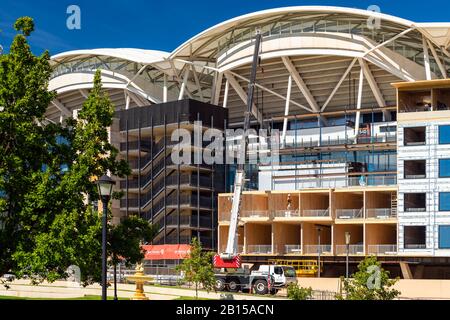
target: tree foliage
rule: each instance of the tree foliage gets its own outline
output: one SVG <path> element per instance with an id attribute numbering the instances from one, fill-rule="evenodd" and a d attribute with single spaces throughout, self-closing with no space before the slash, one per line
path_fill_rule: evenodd
<path id="1" fill-rule="evenodd" d="M 212 252 L 204 252 L 198 239 L 197 238 L 193 238 L 191 243 L 191 247 L 189 257 L 183 260 L 182 264 L 177 266 L 177 270 L 181 271 L 184 275 L 184 280 L 188 282 L 194 283 L 195 287 L 196 295 L 196 299 L 198 299 L 198 292 L 199 286 L 208 291 L 213 290 L 216 279 L 215 278 L 213 265 L 212 260 L 214 253 Z"/>
<path id="2" fill-rule="evenodd" d="M 23 33 L 15 36 L 8 54 L 0 55 L 0 274 L 11 272 L 20 277 L 27 275 L 39 281 L 44 279 L 51 281 L 67 276 L 66 269 L 71 265 L 78 265 L 81 270 L 82 281 L 86 284 L 100 280 L 101 266 L 101 222 L 97 213 L 92 208 L 90 199 L 98 199 L 97 189 L 92 182 L 93 178 L 108 173 L 121 177 L 130 173 L 127 162 L 117 159 L 118 150 L 108 142 L 108 128 L 113 122 L 114 108 L 107 95 L 102 89 L 100 70 L 96 72 L 93 86 L 76 119 L 69 117 L 62 123 L 47 123 L 44 118 L 47 107 L 55 97 L 55 93 L 47 91 L 51 70 L 48 51 L 37 57 L 32 54 L 26 38 L 35 30 L 33 20 L 27 16 L 17 20 L 14 27 Z M 109 249 L 132 261 L 137 259 L 139 249 L 136 239 L 148 236 L 147 222 L 134 218 L 125 220 L 123 224 L 114 230 L 112 238 L 116 243 Z M 126 256 L 126 245 L 130 248 L 130 256 Z M 124 232 L 129 232 L 127 239 Z"/>
<path id="3" fill-rule="evenodd" d="M 311 298 L 312 297 L 312 293 L 313 291 L 311 287 L 307 288 L 300 287 L 297 283 L 290 283 L 287 288 L 287 295 L 289 299 L 294 300 L 306 300 Z"/>
<path id="4" fill-rule="evenodd" d="M 398 278 L 394 279 L 390 279 L 390 273 L 382 268 L 380 262 L 373 256 L 365 258 L 358 266 L 358 270 L 349 280 L 343 279 L 344 294 L 338 297 L 339 299 L 356 300 L 392 300 L 399 296 L 400 292 L 396 289 L 392 288 L 398 280 Z"/>

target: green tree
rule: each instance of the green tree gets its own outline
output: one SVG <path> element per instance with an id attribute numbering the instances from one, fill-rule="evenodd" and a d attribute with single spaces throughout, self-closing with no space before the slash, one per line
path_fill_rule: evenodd
<path id="1" fill-rule="evenodd" d="M 297 283 L 290 283 L 287 288 L 287 295 L 289 299 L 294 300 L 306 300 L 312 297 L 312 291 L 313 291 L 311 287 L 307 288 L 300 287 Z"/>
<path id="2" fill-rule="evenodd" d="M 357 300 L 392 300 L 399 296 L 400 292 L 397 290 L 392 288 L 398 280 L 398 278 L 394 279 L 389 278 L 390 273 L 382 268 L 380 262 L 373 256 L 365 258 L 358 266 L 358 271 L 348 280 L 342 278 L 343 284 L 344 294 L 337 297 L 338 299 Z"/>
<path id="3" fill-rule="evenodd" d="M 69 118 L 62 124 L 46 123 L 44 115 L 48 106 L 56 94 L 47 90 L 51 71 L 48 51 L 37 57 L 33 55 L 27 42 L 27 38 L 35 28 L 32 18 L 25 17 L 17 20 L 15 28 L 23 33 L 15 36 L 8 54 L 0 55 L 0 274 L 11 272 L 20 277 L 27 275 L 38 281 L 46 280 L 53 281 L 67 276 L 66 271 L 70 265 L 78 265 L 81 270 L 82 281 L 86 284 L 101 281 L 101 223 L 98 213 L 93 211 L 90 199 L 98 199 L 97 189 L 91 180 L 108 172 L 122 178 L 131 172 L 126 161 L 117 160 L 118 150 L 108 142 L 108 128 L 113 122 L 114 107 L 102 88 L 100 71 L 96 71 L 93 87 L 83 105 L 77 119 Z M 133 260 L 139 247 L 134 240 L 141 237 L 145 222 L 131 219 L 120 227 L 129 231 L 128 236 L 133 240 L 121 242 L 122 254 L 126 245 L 130 245 L 129 261 Z M 122 194 L 116 193 L 113 198 L 119 198 Z"/>
<path id="4" fill-rule="evenodd" d="M 216 279 L 215 280 L 214 269 L 212 264 L 212 260 L 214 253 L 212 252 L 204 252 L 198 239 L 197 238 L 193 238 L 191 243 L 191 247 L 189 257 L 183 260 L 181 264 L 177 266 L 177 270 L 183 272 L 184 276 L 184 280 L 188 282 L 194 283 L 195 287 L 196 295 L 196 299 L 198 299 L 198 291 L 200 284 L 202 288 L 208 291 L 213 290 Z"/>

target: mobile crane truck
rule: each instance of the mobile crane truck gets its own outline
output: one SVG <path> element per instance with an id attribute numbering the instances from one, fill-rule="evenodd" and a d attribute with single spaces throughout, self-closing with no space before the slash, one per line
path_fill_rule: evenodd
<path id="1" fill-rule="evenodd" d="M 295 269 L 291 266 L 271 265 L 261 265 L 258 270 L 251 271 L 247 268 L 242 268 L 241 263 L 241 258 L 238 253 L 237 236 L 237 231 L 242 193 L 245 182 L 245 170 L 244 165 L 245 161 L 238 161 L 235 177 L 229 228 L 226 250 L 225 252 L 215 255 L 213 263 L 215 269 L 220 270 L 215 273 L 216 281 L 215 290 L 235 292 L 241 291 L 254 292 L 258 294 L 276 294 L 279 289 L 286 287 L 289 283 L 297 281 Z M 244 131 L 242 139 L 240 152 L 246 159 L 249 140 L 248 135 L 248 131 L 250 128 L 250 118 L 252 111 L 257 68 L 262 35 L 257 30 L 255 40 L 255 45 L 250 79 L 248 88 L 247 109 L 244 115 Z"/>

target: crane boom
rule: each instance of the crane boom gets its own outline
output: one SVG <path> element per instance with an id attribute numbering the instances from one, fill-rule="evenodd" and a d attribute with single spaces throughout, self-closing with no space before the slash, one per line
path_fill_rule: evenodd
<path id="1" fill-rule="evenodd" d="M 248 131 L 250 128 L 250 118 L 252 111 L 254 96 L 254 91 L 256 80 L 256 76 L 259 56 L 259 52 L 262 36 L 258 30 L 255 39 L 255 43 L 252 66 L 249 84 L 248 86 L 247 109 L 244 115 L 244 125 L 243 136 L 241 142 L 241 147 L 239 151 L 243 155 L 244 159 L 238 162 L 235 178 L 229 229 L 226 251 L 225 252 L 215 256 L 214 261 L 215 268 L 240 268 L 240 258 L 238 254 L 237 235 L 237 231 L 240 208 L 241 201 L 241 197 L 245 182 L 245 168 L 244 166 L 246 158 L 248 146 Z"/>

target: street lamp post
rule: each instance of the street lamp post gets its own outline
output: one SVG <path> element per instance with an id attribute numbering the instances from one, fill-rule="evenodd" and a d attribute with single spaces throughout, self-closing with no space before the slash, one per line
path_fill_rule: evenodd
<path id="1" fill-rule="evenodd" d="M 350 232 L 345 232 L 345 236 L 346 250 L 346 279 L 350 278 L 349 277 L 349 254 L 350 238 Z"/>
<path id="2" fill-rule="evenodd" d="M 99 179 L 96 182 L 100 199 L 102 202 L 103 211 L 102 220 L 102 300 L 107 300 L 107 277 L 106 275 L 107 271 L 107 251 L 106 247 L 107 239 L 107 210 L 108 204 L 111 198 L 113 187 L 115 183 L 109 176 L 104 175 Z"/>

